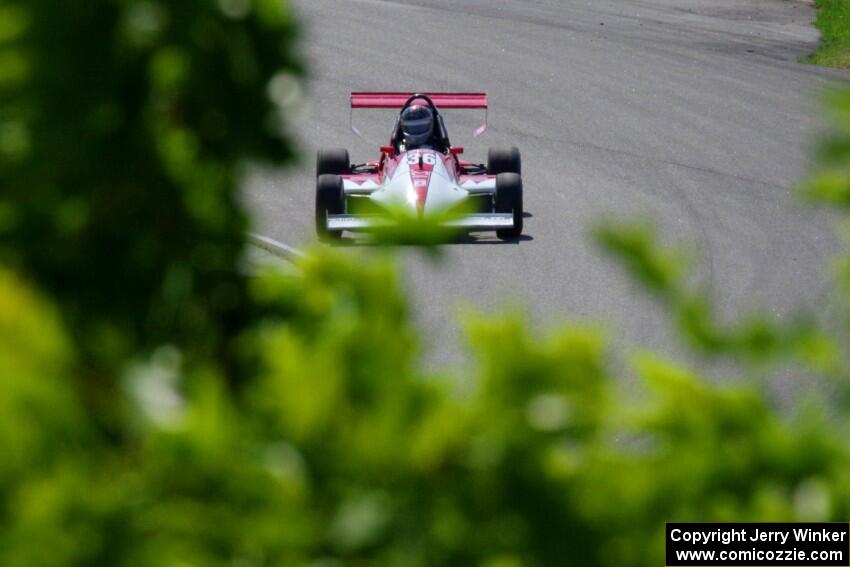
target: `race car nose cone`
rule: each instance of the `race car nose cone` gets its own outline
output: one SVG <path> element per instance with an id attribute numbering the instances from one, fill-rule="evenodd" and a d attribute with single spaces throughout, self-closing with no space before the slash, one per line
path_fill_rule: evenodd
<path id="1" fill-rule="evenodd" d="M 417 198 L 417 214 L 420 219 L 423 217 L 424 213 L 428 190 L 428 186 L 427 182 L 415 187 Z"/>

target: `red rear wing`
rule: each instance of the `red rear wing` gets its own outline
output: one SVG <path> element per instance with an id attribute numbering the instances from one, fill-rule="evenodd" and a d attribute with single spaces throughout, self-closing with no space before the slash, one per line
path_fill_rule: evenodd
<path id="1" fill-rule="evenodd" d="M 351 97 L 351 108 L 379 108 L 384 109 L 401 108 L 404 104 L 414 93 L 392 92 L 352 92 Z M 465 93 L 455 92 L 453 93 L 425 93 L 434 103 L 437 108 L 454 109 L 488 109 L 488 98 L 486 93 Z"/>

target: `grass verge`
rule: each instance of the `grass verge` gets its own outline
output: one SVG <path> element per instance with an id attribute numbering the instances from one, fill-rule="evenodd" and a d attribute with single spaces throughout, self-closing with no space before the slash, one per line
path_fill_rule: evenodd
<path id="1" fill-rule="evenodd" d="M 816 23 L 822 34 L 821 44 L 817 52 L 810 57 L 811 62 L 820 65 L 834 67 L 850 68 L 850 0 L 817 0 L 818 13 Z"/>

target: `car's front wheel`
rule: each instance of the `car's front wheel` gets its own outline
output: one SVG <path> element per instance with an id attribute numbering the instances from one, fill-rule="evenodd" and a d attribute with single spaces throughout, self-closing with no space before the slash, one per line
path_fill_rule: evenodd
<path id="1" fill-rule="evenodd" d="M 497 236 L 502 239 L 513 239 L 517 238 L 522 234 L 523 228 L 523 190 L 522 179 L 520 175 L 516 173 L 499 173 L 496 179 L 496 190 L 494 208 L 496 213 L 511 213 L 513 216 L 513 227 L 508 229 L 501 229 L 497 230 Z"/>
<path id="2" fill-rule="evenodd" d="M 343 148 L 331 148 L 318 150 L 317 157 L 316 173 L 317 177 L 327 174 L 340 175 L 350 173 L 351 169 L 351 165 L 348 151 Z"/>
<path id="3" fill-rule="evenodd" d="M 329 215 L 343 214 L 345 210 L 343 183 L 342 179 L 337 175 L 325 174 L 319 176 L 317 180 L 315 214 L 316 232 L 319 239 L 325 241 L 337 240 L 341 238 L 342 231 L 332 231 L 327 229 L 327 219 Z"/>
<path id="4" fill-rule="evenodd" d="M 508 172 L 522 175 L 521 165 L 521 157 L 519 149 L 515 147 L 509 148 L 489 148 L 488 155 L 487 172 L 490 176 Z"/>

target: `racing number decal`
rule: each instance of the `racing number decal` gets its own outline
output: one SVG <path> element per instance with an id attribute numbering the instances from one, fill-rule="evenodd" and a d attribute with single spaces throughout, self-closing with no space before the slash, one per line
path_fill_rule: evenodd
<path id="1" fill-rule="evenodd" d="M 427 165 L 432 166 L 436 165 L 437 161 L 435 154 L 431 153 L 427 153 L 421 154 L 419 152 L 412 152 L 407 154 L 407 165 L 416 165 L 419 161 L 421 155 L 423 163 Z"/>

